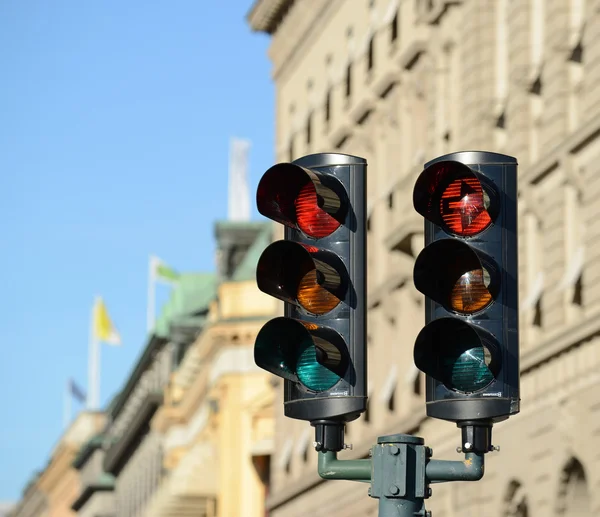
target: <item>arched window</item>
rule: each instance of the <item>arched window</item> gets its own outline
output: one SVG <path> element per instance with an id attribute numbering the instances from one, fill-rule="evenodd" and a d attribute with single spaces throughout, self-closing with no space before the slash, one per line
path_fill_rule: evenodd
<path id="1" fill-rule="evenodd" d="M 505 508 L 503 514 L 506 517 L 528 517 L 528 510 L 527 499 L 521 483 L 516 480 L 512 480 L 509 484 L 505 499 Z"/>
<path id="2" fill-rule="evenodd" d="M 558 494 L 557 515 L 563 517 L 589 517 L 591 514 L 590 496 L 584 469 L 581 463 L 575 458 L 571 458 L 567 463 L 562 472 Z"/>

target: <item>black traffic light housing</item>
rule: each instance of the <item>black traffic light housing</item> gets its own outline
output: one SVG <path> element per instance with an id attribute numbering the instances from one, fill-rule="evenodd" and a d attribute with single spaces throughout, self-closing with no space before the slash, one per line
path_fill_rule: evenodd
<path id="1" fill-rule="evenodd" d="M 262 291 L 284 301 L 284 316 L 268 321 L 257 335 L 255 346 L 255 361 L 258 366 L 284 379 L 284 411 L 286 416 L 311 422 L 316 428 L 317 441 L 321 450 L 340 450 L 343 446 L 343 424 L 358 418 L 366 408 L 366 228 L 366 160 L 355 156 L 333 153 L 307 155 L 290 163 L 280 163 L 267 170 L 259 182 L 257 193 L 257 208 L 262 215 L 285 225 L 284 240 L 273 243 L 265 249 L 257 264 L 257 285 Z"/>
<path id="2" fill-rule="evenodd" d="M 425 295 L 425 310 L 426 324 L 417 337 L 414 352 L 415 365 L 427 375 L 426 396 L 427 414 L 432 417 L 457 422 L 463 429 L 463 443 L 473 444 L 465 439 L 466 427 L 486 428 L 519 412 L 518 256 L 517 237 L 517 160 L 512 157 L 491 152 L 469 151 L 449 154 L 428 162 L 415 184 L 413 200 L 415 210 L 425 218 L 425 246 L 416 260 L 414 270 L 415 287 Z M 489 435 L 469 438 L 481 442 L 484 449 L 489 445 Z"/>

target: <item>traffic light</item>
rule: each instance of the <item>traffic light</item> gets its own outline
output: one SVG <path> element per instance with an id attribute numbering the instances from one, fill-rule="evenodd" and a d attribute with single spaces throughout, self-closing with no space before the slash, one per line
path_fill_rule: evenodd
<path id="1" fill-rule="evenodd" d="M 366 190 L 366 160 L 345 154 L 325 153 L 306 156 L 289 163 L 280 163 L 267 170 L 259 182 L 257 193 L 257 208 L 261 214 L 285 226 L 285 238 L 268 246 L 261 255 L 257 267 L 257 283 L 260 290 L 284 301 L 284 316 L 268 321 L 257 335 L 254 349 L 255 361 L 258 366 L 284 379 L 284 411 L 286 416 L 315 423 L 340 424 L 356 419 L 366 409 L 366 329 L 365 306 L 366 282 L 365 194 Z"/>
<path id="2" fill-rule="evenodd" d="M 425 295 L 426 325 L 416 337 L 414 356 L 416 366 L 427 375 L 426 401 L 428 416 L 456 422 L 495 422 L 503 420 L 519 411 L 518 261 L 517 238 L 517 163 L 514 157 L 489 152 L 469 151 L 442 156 L 426 164 L 415 185 L 413 196 L 414 209 L 425 218 L 425 247 L 416 259 L 414 270 L 414 286 Z"/>

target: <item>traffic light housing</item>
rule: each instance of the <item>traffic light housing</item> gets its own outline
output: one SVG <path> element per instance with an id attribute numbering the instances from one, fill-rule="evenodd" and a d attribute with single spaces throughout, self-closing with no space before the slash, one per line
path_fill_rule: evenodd
<path id="1" fill-rule="evenodd" d="M 366 162 L 363 158 L 337 153 L 307 155 L 290 163 L 280 163 L 267 170 L 259 182 L 257 193 L 257 208 L 261 214 L 286 226 L 284 240 L 274 242 L 263 251 L 257 266 L 257 283 L 260 290 L 284 301 L 284 316 L 268 321 L 257 334 L 254 351 L 255 361 L 258 366 L 284 379 L 284 413 L 289 417 L 333 426 L 339 443 L 344 423 L 356 419 L 366 408 L 366 319 L 365 306 L 366 284 Z"/>
<path id="2" fill-rule="evenodd" d="M 426 394 L 427 414 L 432 417 L 457 422 L 460 426 L 474 422 L 498 422 L 519 411 L 518 257 L 517 236 L 517 161 L 513 157 L 489 152 L 469 151 L 446 155 L 428 162 L 416 182 L 413 195 L 414 209 L 425 218 L 425 246 L 414 263 L 414 286 L 425 295 L 426 324 L 416 338 L 414 356 L 416 366 L 427 375 Z"/>

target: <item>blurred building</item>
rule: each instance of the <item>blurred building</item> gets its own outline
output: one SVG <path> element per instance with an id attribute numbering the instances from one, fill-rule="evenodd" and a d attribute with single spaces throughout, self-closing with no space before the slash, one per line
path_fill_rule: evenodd
<path id="1" fill-rule="evenodd" d="M 88 441 L 80 450 L 72 465 L 79 471 L 81 490 L 79 496 L 72 504 L 72 508 L 79 516 L 88 517 L 94 517 L 98 516 L 111 517 L 115 515 L 115 504 L 114 495 L 115 479 L 113 475 L 104 472 L 103 463 L 107 442 L 104 433 L 99 433 Z"/>
<path id="2" fill-rule="evenodd" d="M 0 502 L 0 517 L 9 517 L 11 511 L 14 507 L 13 503 L 6 502 L 2 502 L 1 504 Z"/>
<path id="3" fill-rule="evenodd" d="M 261 252 L 271 241 L 271 225 L 267 223 L 235 222 L 229 221 L 216 224 L 219 275 L 216 295 L 211 304 L 201 331 L 187 350 L 165 393 L 165 403 L 154 419 L 153 426 L 163 434 L 165 478 L 145 515 L 149 517 L 167 517 L 193 514 L 199 517 L 235 516 L 256 517 L 264 515 L 265 495 L 268 485 L 274 425 L 272 411 L 273 388 L 266 373 L 254 366 L 253 347 L 256 334 L 265 321 L 275 315 L 277 307 L 273 299 L 258 291 L 255 281 L 256 264 Z"/>
<path id="4" fill-rule="evenodd" d="M 29 481 L 24 488 L 19 503 L 15 505 L 4 514 L 0 514 L 4 517 L 5 515 L 11 517 L 47 517 L 47 499 L 44 493 L 39 488 L 37 484 L 40 473 L 36 472 Z"/>
<path id="5" fill-rule="evenodd" d="M 62 436 L 52 452 L 50 459 L 44 470 L 38 473 L 32 478 L 23 491 L 22 498 L 9 514 L 12 517 L 71 517 L 77 514 L 70 508 L 80 492 L 80 481 L 77 471 L 72 464 L 80 448 L 105 425 L 105 417 L 102 412 L 86 412 L 79 414 Z"/>
<path id="6" fill-rule="evenodd" d="M 495 427 L 494 441 L 503 451 L 489 454 L 485 478 L 475 486 L 456 483 L 435 485 L 428 506 L 437 517 L 459 515 L 594 515 L 600 513 L 600 456 L 593 452 L 600 446 L 600 221 L 600 88 L 600 10 L 592 0 L 255 0 L 247 19 L 253 29 L 271 35 L 270 56 L 276 90 L 276 161 L 288 161 L 305 154 L 334 150 L 367 157 L 369 163 L 368 194 L 369 288 L 369 350 L 370 403 L 368 413 L 348 426 L 348 440 L 355 450 L 340 457 L 362 457 L 379 435 L 403 432 L 424 436 L 438 458 L 455 459 L 460 432 L 451 424 L 425 418 L 422 375 L 413 367 L 412 344 L 423 323 L 423 301 L 412 282 L 413 261 L 422 247 L 423 222 L 412 208 L 412 187 L 425 161 L 447 152 L 478 149 L 516 155 L 520 164 L 519 174 L 522 413 Z M 268 507 L 273 517 L 376 515 L 376 502 L 369 499 L 365 485 L 340 481 L 321 482 L 316 473 L 316 455 L 310 448 L 312 430 L 307 423 L 283 418 L 281 385 L 276 403 L 276 442 Z"/>
<path id="7" fill-rule="evenodd" d="M 170 298 L 123 388 L 106 410 L 107 424 L 90 436 L 71 459 L 73 473 L 78 471 L 81 487 L 69 501 L 70 509 L 85 517 L 175 517 L 192 514 L 201 517 L 242 516 L 264 516 L 265 498 L 268 487 L 274 425 L 272 412 L 273 390 L 268 374 L 256 367 L 253 360 L 254 338 L 263 323 L 277 312 L 277 302 L 257 290 L 255 279 L 256 264 L 263 249 L 271 242 L 272 224 L 227 220 L 216 225 L 218 272 L 207 274 L 182 274 L 174 287 Z"/>

